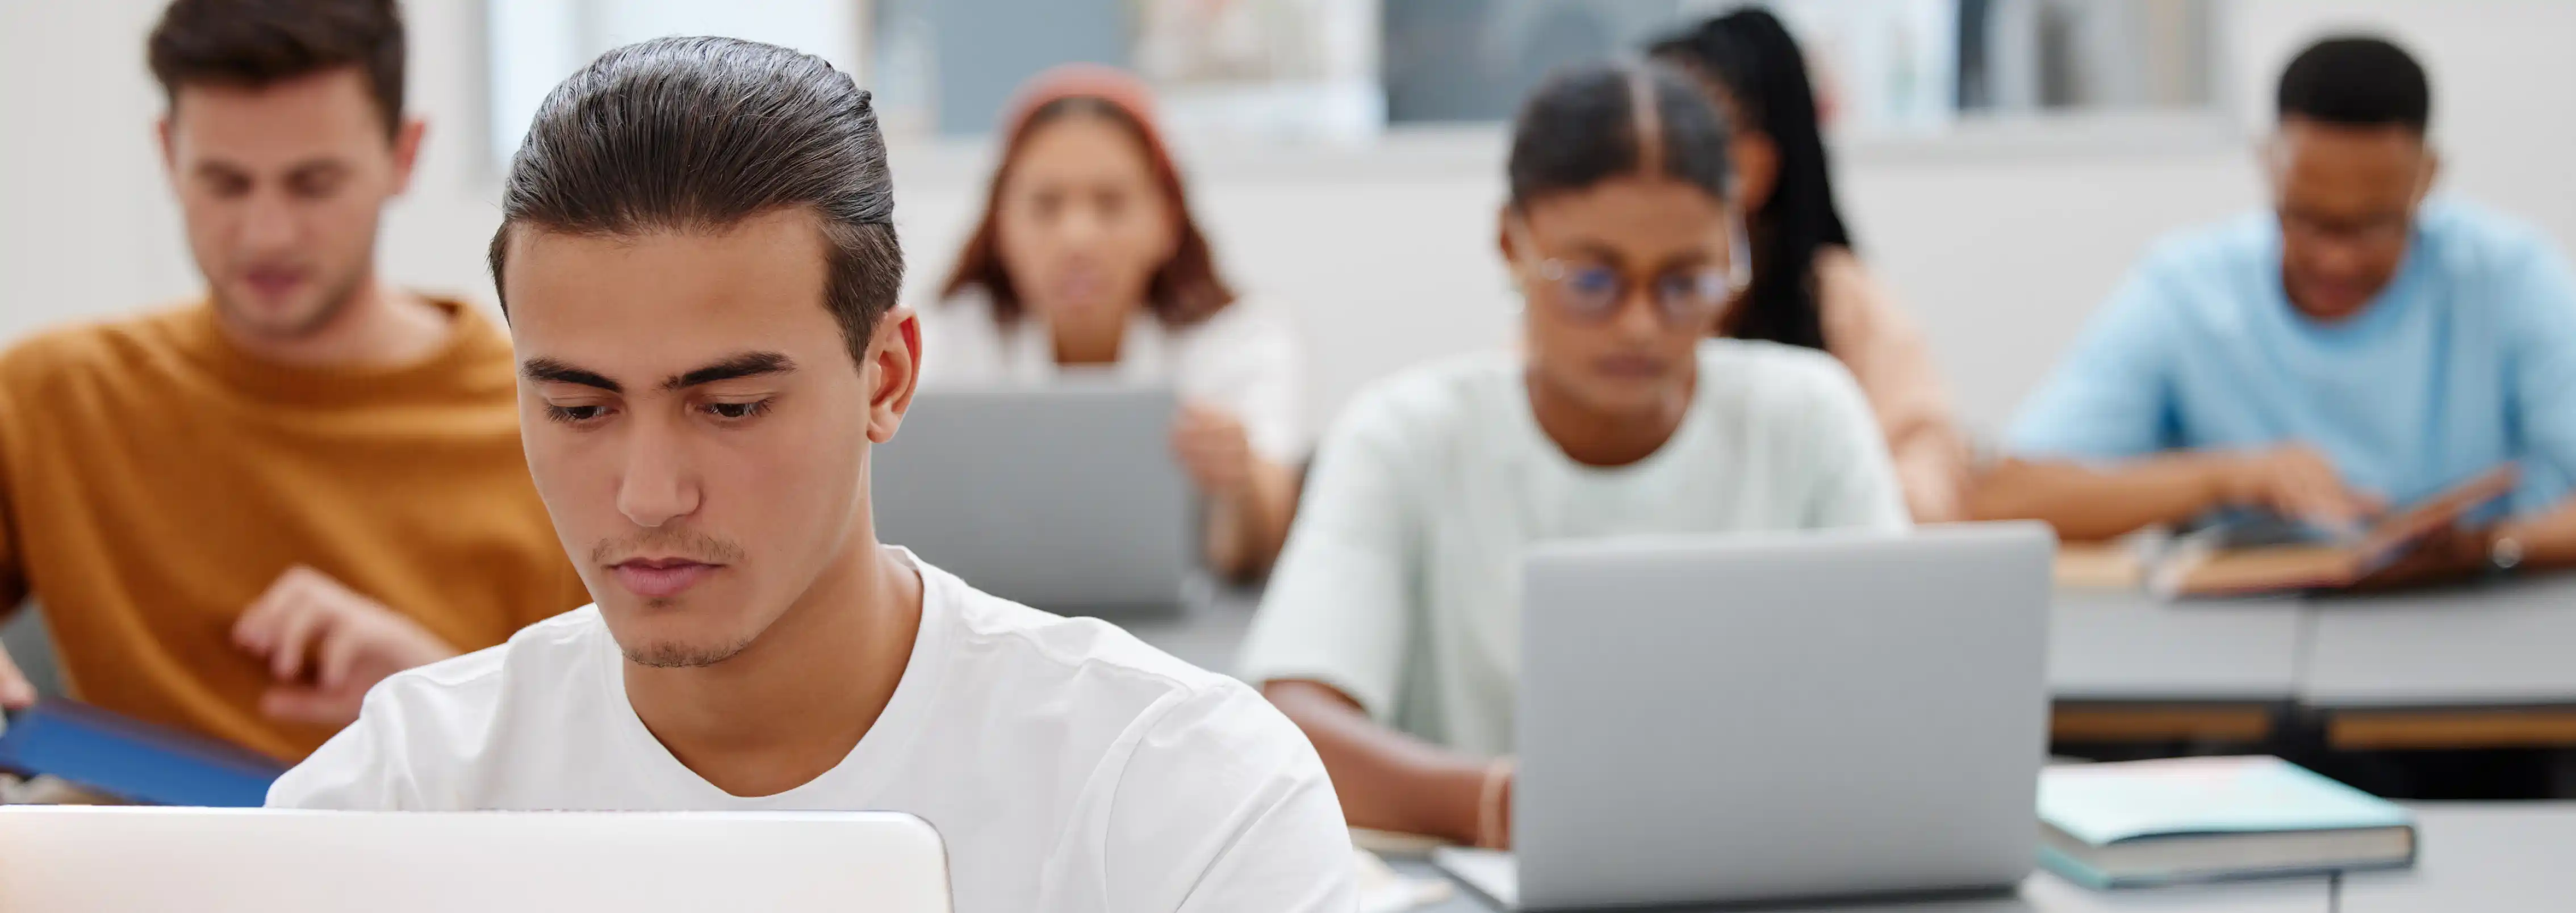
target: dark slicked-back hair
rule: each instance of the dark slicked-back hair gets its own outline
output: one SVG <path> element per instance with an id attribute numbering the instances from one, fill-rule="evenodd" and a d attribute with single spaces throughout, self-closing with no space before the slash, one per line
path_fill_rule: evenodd
<path id="1" fill-rule="evenodd" d="M 398 129 L 403 114 L 405 54 L 404 26 L 395 0 L 176 0 L 168 6 L 147 40 L 147 63 L 173 107 L 182 86 L 213 84 L 256 88 L 340 67 L 356 67 L 364 73 L 389 135 Z"/>
<path id="2" fill-rule="evenodd" d="M 862 365 L 877 321 L 895 304 L 904 266 L 892 219 L 894 201 L 885 150 L 868 92 L 820 58 L 765 43 L 706 37 L 657 39 L 609 51 L 548 94 L 512 163 L 503 198 L 503 222 L 488 251 L 497 290 L 503 285 L 509 237 L 523 229 L 584 236 L 632 236 L 655 231 L 718 232 L 755 216 L 799 208 L 813 213 L 831 251 L 825 305 L 839 324 L 853 360 Z"/>
<path id="3" fill-rule="evenodd" d="M 2298 54 L 2284 70 L 2277 92 L 2278 116 L 2284 121 L 2295 118 L 2343 126 L 2401 126 L 2421 136 L 2429 127 L 2430 89 L 2425 70 L 2410 54 L 2390 41 L 2372 36 L 2345 36 L 2321 40 Z"/>

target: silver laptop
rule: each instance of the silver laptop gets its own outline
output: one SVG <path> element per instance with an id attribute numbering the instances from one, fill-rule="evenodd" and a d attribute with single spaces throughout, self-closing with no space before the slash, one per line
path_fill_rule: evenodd
<path id="1" fill-rule="evenodd" d="M 1526 560 L 1512 858 L 1455 856 L 1449 868 L 1496 899 L 1524 909 L 1700 904 L 2008 889 L 2031 872 L 2036 849 L 2035 794 L 2046 741 L 2045 628 L 2051 591 L 2054 536 L 2037 523 L 1934 527 L 1909 536 L 1851 533 L 1610 540 L 1542 547 Z"/>
<path id="2" fill-rule="evenodd" d="M 0 909 L 18 913 L 313 913 L 360 909 L 381 913 L 430 913 L 436 911 L 683 913 L 718 910 L 944 912 L 952 909 L 946 859 L 939 834 L 918 817 L 886 813 L 497 813 L 338 812 L 243 809 L 0 806 Z"/>
<path id="3" fill-rule="evenodd" d="M 1050 387 L 940 390 L 919 392 L 894 440 L 873 450 L 872 499 L 879 539 L 900 545 L 988 593 L 1058 613 L 1100 615 L 1178 609 L 1195 557 L 1196 522 L 1187 480 L 1172 456 L 1170 439 L 1179 402 L 1169 388 L 1135 386 L 1104 380 L 1071 380 Z"/>

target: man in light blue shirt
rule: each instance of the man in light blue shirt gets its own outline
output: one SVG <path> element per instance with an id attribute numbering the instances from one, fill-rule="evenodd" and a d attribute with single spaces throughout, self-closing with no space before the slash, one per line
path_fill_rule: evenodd
<path id="1" fill-rule="evenodd" d="M 2430 94 L 2421 68 L 2400 48 L 2376 38 L 2324 40 L 2294 59 L 2280 82 L 2278 130 L 2263 150 L 2275 195 L 2274 209 L 2165 241 L 2137 269 L 2010 428 L 2006 459 L 1982 483 L 1971 508 L 1981 516 L 2044 518 L 2069 539 L 2108 539 L 2151 524 L 2185 522 L 2225 509 L 2252 509 L 2329 525 L 2350 525 L 2386 508 L 2435 494 L 2507 461 L 2518 463 L 2522 479 L 2501 520 L 2441 541 L 2422 561 L 2449 572 L 2532 563 L 2576 563 L 2576 510 L 2568 509 L 2569 478 L 2576 469 L 2576 280 L 2552 242 L 2531 229 L 2463 201 L 2426 198 L 2439 163 L 2426 141 Z"/>

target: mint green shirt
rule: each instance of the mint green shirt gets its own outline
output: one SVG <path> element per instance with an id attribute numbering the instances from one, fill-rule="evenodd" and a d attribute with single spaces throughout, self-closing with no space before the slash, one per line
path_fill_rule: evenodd
<path id="1" fill-rule="evenodd" d="M 1542 432 L 1529 408 L 1520 359 L 1500 353 L 1458 359 L 1413 371 L 1369 389 L 1350 406 L 1319 451 L 1298 517 L 1238 663 L 1239 674 L 1253 682 L 1288 679 L 1318 680 L 1350 695 L 1382 722 L 1434 742 L 1486 755 L 1512 752 L 1519 649 L 1520 555 L 1538 542 L 1626 535 L 1862 527 L 1901 531 L 1909 522 L 1883 440 L 1858 386 L 1838 363 L 1820 352 L 1762 343 L 1715 339 L 1702 345 L 1695 400 L 1671 439 L 1641 462 L 1608 470 L 1574 463 Z"/>

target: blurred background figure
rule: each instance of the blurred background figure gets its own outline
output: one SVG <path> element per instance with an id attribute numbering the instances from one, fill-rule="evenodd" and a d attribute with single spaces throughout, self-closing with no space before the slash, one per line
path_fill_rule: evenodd
<path id="1" fill-rule="evenodd" d="M 0 608 L 32 595 L 44 603 L 64 673 L 75 696 L 113 710 L 215 736 L 281 759 L 300 759 L 356 715 L 364 691 L 390 673 L 500 642 L 519 627 L 586 601 L 530 482 L 520 448 L 510 343 L 499 327 L 466 306 L 384 285 L 373 266 L 380 214 L 409 183 L 425 126 L 404 113 L 405 32 L 392 0 L 177 0 L 149 36 L 148 61 L 168 104 L 158 128 L 160 154 L 206 289 L 203 299 L 141 316 L 56 330 L 23 340 L 0 356 Z M 0 658 L 0 706 L 23 707 L 35 696 L 16 668 Z"/>
<path id="2" fill-rule="evenodd" d="M 935 386 L 1036 384 L 1083 371 L 1132 381 L 1172 384 L 1185 401 L 1171 441 L 1176 458 L 1206 499 L 1205 562 L 1221 575 L 1242 580 L 1264 573 L 1279 552 L 1293 512 L 1304 449 L 1301 354 L 1288 322 L 1235 292 L 1220 274 L 1209 241 L 1192 217 L 1182 179 L 1153 119 L 1149 92 L 1141 82 L 1113 68 L 1077 65 L 1050 71 L 1028 86 L 1010 115 L 984 210 L 941 292 L 944 301 L 925 309 L 925 384 Z"/>
<path id="3" fill-rule="evenodd" d="M 2576 284 L 2563 253 L 2531 227 L 2464 200 L 2432 194 L 2441 160 L 2427 139 L 2431 92 L 2424 71 L 2407 51 L 2374 36 L 2318 41 L 2290 62 L 2277 85 L 2278 125 L 2259 150 L 2273 196 L 2271 210 L 2180 235 L 2157 246 L 2024 408 L 2007 438 L 2011 458 L 1990 473 L 1976 499 L 1981 516 L 2045 518 L 2070 540 L 2114 537 L 2151 524 L 2185 524 L 2234 508 L 2342 529 L 2514 461 L 2523 474 L 2509 514 L 2424 551 L 2391 575 L 2465 575 L 2490 568 L 2576 563 L 2576 502 L 2568 501 L 2567 470 L 2576 467 Z"/>
<path id="4" fill-rule="evenodd" d="M 1750 286 L 1731 303 L 1717 325 L 1720 335 L 1822 349 L 1842 361 L 1866 392 L 1890 448 L 1912 517 L 1919 522 L 1958 520 L 1968 455 L 1926 338 L 1857 256 L 1833 192 L 1832 177 L 1804 55 L 1778 18 L 1755 7 L 1711 19 L 1688 32 L 1655 42 L 1652 54 L 1698 77 L 1727 119 L 1738 204 L 1746 214 L 1752 257 Z"/>
<path id="5" fill-rule="evenodd" d="M 1744 250 L 1723 118 L 1685 74 L 1657 64 L 1578 66 L 1541 85 L 1516 120 L 1495 238 L 1524 296 L 1521 353 L 1472 355 L 1419 368 L 1373 387 L 1347 410 L 1320 451 L 1309 496 L 1243 649 L 1240 669 L 1316 742 L 1352 824 L 1492 846 L 1507 844 L 1510 768 L 1519 649 L 1520 555 L 1535 543 L 1634 534 L 1860 528 L 1897 531 L 1909 526 L 1900 492 L 1866 401 L 1840 366 L 1813 350 L 1708 337 L 1741 284 Z"/>

